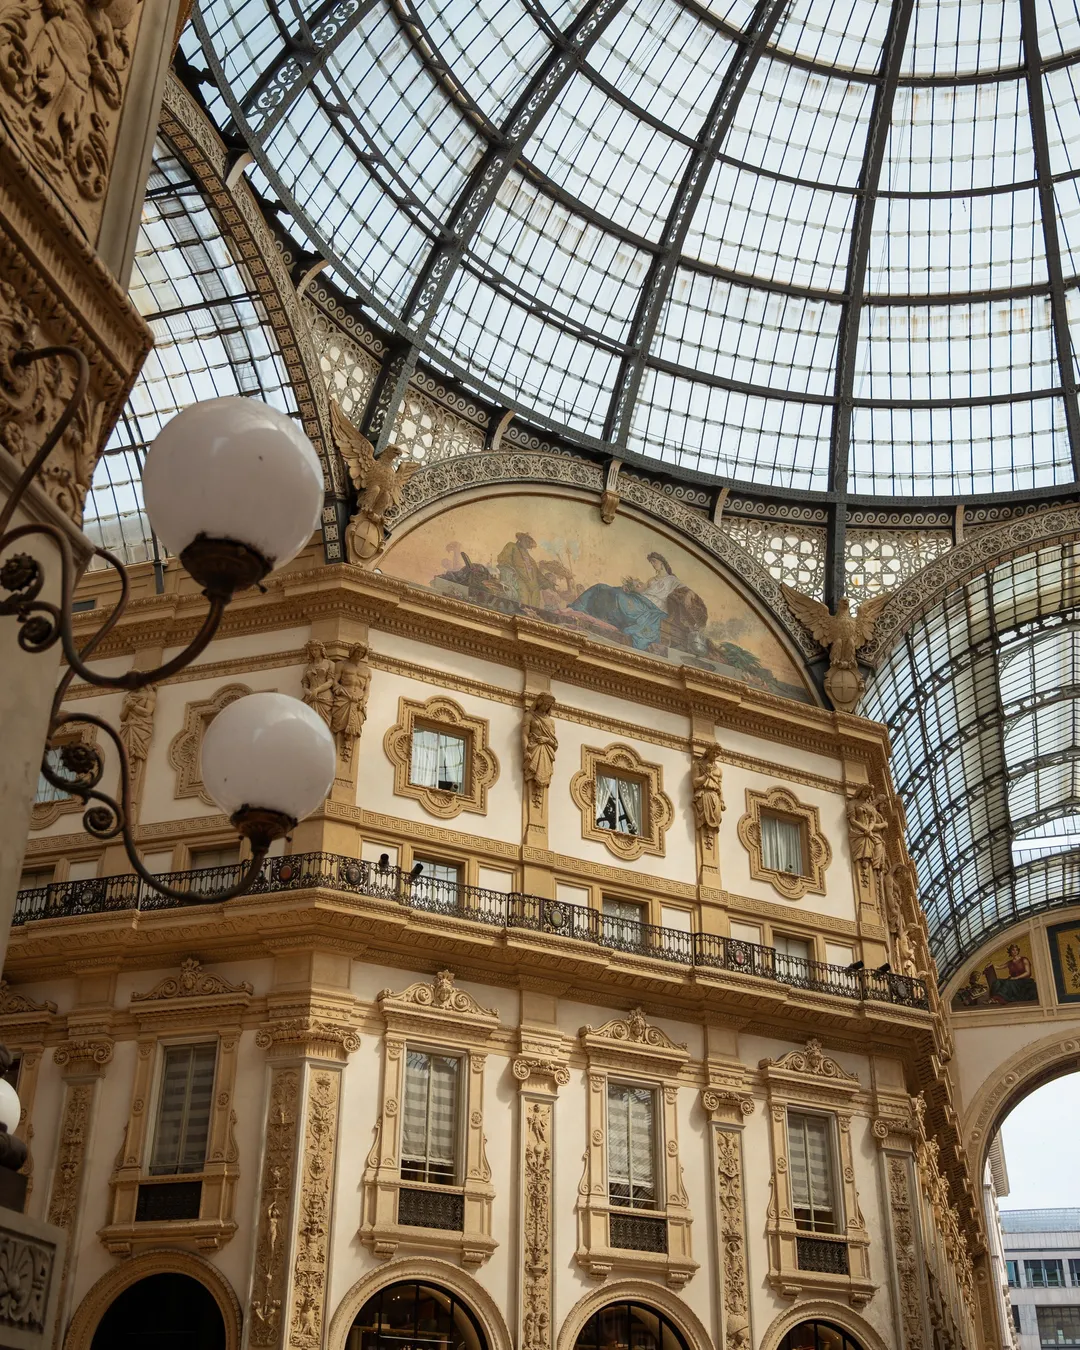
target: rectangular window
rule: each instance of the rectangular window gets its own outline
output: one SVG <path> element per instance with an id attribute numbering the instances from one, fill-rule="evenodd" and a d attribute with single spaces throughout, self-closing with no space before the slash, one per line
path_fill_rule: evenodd
<path id="1" fill-rule="evenodd" d="M 763 868 L 792 875 L 806 875 L 804 856 L 804 828 L 800 822 L 763 811 L 760 816 L 762 859 Z"/>
<path id="2" fill-rule="evenodd" d="M 458 865 L 417 857 L 414 861 L 414 869 L 419 865 L 423 869 L 411 884 L 411 896 L 436 904 L 456 907 L 459 901 L 460 869 Z"/>
<path id="3" fill-rule="evenodd" d="M 459 1058 L 406 1049 L 405 1097 L 402 1128 L 401 1179 L 449 1185 L 456 1184 L 458 1176 L 457 1157 L 458 1148 L 459 1086 L 461 1063 Z"/>
<path id="4" fill-rule="evenodd" d="M 1070 1347 L 1080 1346 L 1080 1307 L 1054 1305 L 1037 1306 L 1037 1318 L 1040 1342 L 1043 1347 L 1065 1346 Z"/>
<path id="5" fill-rule="evenodd" d="M 410 782 L 416 785 L 457 793 L 464 792 L 467 748 L 465 737 L 438 730 L 420 727 L 413 727 L 410 769 Z"/>
<path id="6" fill-rule="evenodd" d="M 788 1110 L 788 1140 L 794 1212 L 797 1227 L 804 1230 L 831 1233 L 839 1231 L 836 1209 L 831 1121 L 829 1117 Z"/>
<path id="7" fill-rule="evenodd" d="M 1018 1305 L 1011 1305 L 1011 1314 L 1013 1326 L 1016 1332 L 1019 1333 L 1021 1329 L 1020 1320 L 1020 1311 Z"/>
<path id="8" fill-rule="evenodd" d="M 1063 1265 L 1061 1259 L 1034 1259 L 1024 1261 L 1025 1275 L 1025 1284 L 1029 1287 L 1039 1288 L 1064 1287 L 1065 1283 Z"/>
<path id="9" fill-rule="evenodd" d="M 1007 1275 L 1009 1286 L 1013 1288 L 1021 1287 L 1019 1271 L 1019 1264 L 1017 1260 L 1007 1260 L 1006 1265 Z"/>
<path id="10" fill-rule="evenodd" d="M 1075 1287 L 1080 1287 L 1080 1259 L 1072 1258 L 1069 1261 L 1070 1283 Z"/>
<path id="11" fill-rule="evenodd" d="M 44 775 L 39 772 L 34 804 L 44 804 L 68 800 L 71 794 L 63 789 L 55 786 L 46 779 Z M 64 778 L 71 777 L 64 768 L 61 760 L 62 746 L 56 746 L 46 751 L 46 759 L 50 769 L 54 775 Z"/>
<path id="12" fill-rule="evenodd" d="M 168 1047 L 165 1051 L 153 1151 L 149 1171 L 153 1175 L 199 1172 L 204 1166 L 212 1101 L 217 1048 L 215 1043 Z"/>
<path id="13" fill-rule="evenodd" d="M 54 874 L 54 868 L 51 866 L 43 868 L 26 869 L 21 873 L 18 889 L 23 890 L 39 889 L 52 883 Z"/>
<path id="14" fill-rule="evenodd" d="M 604 942 L 622 948 L 640 946 L 643 940 L 641 925 L 648 920 L 647 908 L 643 903 L 605 896 L 602 903 L 602 937 Z"/>
<path id="15" fill-rule="evenodd" d="M 775 954 L 775 970 L 779 976 L 796 978 L 807 974 L 805 962 L 812 959 L 813 953 L 809 940 L 795 937 L 780 933 L 774 933 L 773 938 Z"/>
<path id="16" fill-rule="evenodd" d="M 641 782 L 604 771 L 597 771 L 595 804 L 597 827 L 634 836 L 640 835 L 643 830 L 643 787 Z"/>
<path id="17" fill-rule="evenodd" d="M 655 1209 L 657 1205 L 657 1093 L 653 1088 L 609 1082 L 607 1104 L 607 1156 L 609 1200 L 612 1205 L 637 1209 Z"/>

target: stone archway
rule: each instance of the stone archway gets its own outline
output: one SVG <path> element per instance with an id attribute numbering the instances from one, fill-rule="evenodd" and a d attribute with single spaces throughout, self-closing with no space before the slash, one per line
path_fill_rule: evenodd
<path id="1" fill-rule="evenodd" d="M 759 1341 L 759 1350 L 776 1350 L 787 1333 L 803 1322 L 816 1321 L 832 1323 L 865 1350 L 891 1350 L 871 1324 L 851 1310 L 847 1305 L 821 1300 L 811 1300 L 781 1313 L 772 1321 Z"/>
<path id="2" fill-rule="evenodd" d="M 591 1316 L 608 1305 L 629 1302 L 649 1306 L 661 1313 L 677 1328 L 690 1350 L 715 1350 L 708 1330 L 687 1304 L 660 1285 L 644 1280 L 627 1279 L 605 1283 L 601 1288 L 586 1294 L 570 1309 L 558 1333 L 556 1350 L 574 1350 L 578 1337 Z M 864 1350 L 885 1350 L 885 1347 L 868 1347 Z"/>
<path id="3" fill-rule="evenodd" d="M 218 1269 L 197 1255 L 179 1249 L 155 1249 L 129 1260 L 102 1276 L 85 1295 L 74 1315 L 64 1342 L 64 1350 L 91 1350 L 94 1335 L 103 1316 L 118 1297 L 147 1276 L 162 1274 L 176 1274 L 193 1279 L 209 1292 L 222 1316 L 225 1332 L 225 1350 L 240 1350 L 242 1322 L 241 1307 L 230 1285 Z"/>

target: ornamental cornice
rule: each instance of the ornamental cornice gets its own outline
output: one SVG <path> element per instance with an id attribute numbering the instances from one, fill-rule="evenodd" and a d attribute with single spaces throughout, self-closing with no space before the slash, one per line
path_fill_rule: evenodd
<path id="1" fill-rule="evenodd" d="M 387 1031 L 430 1035 L 441 1039 L 448 1036 L 475 1044 L 487 1043 L 499 1029 L 499 1017 L 496 1009 L 482 1007 L 468 992 L 455 988 L 453 972 L 444 969 L 437 972 L 432 981 L 417 981 L 396 995 L 390 988 L 379 992 L 377 1002 L 385 1020 Z"/>
<path id="2" fill-rule="evenodd" d="M 57 1013 L 57 1003 L 48 1000 L 38 1001 L 12 987 L 5 978 L 0 978 L 0 1016 L 20 1018 L 42 1016 L 47 1019 Z"/>
<path id="3" fill-rule="evenodd" d="M 612 1018 L 597 1028 L 585 1024 L 578 1034 L 590 1067 L 635 1068 L 670 1079 L 677 1078 L 691 1058 L 686 1043 L 677 1043 L 662 1029 L 649 1023 L 641 1007 L 636 1007 L 623 1017 Z"/>
<path id="4" fill-rule="evenodd" d="M 131 1002 L 140 1004 L 163 1001 L 241 996 L 245 1002 L 253 993 L 252 985 L 245 981 L 235 984 L 212 972 L 204 970 L 198 958 L 188 957 L 182 961 L 179 974 L 161 979 L 152 989 L 144 993 L 132 993 Z"/>
<path id="5" fill-rule="evenodd" d="M 820 1041 L 815 1038 L 807 1040 L 805 1050 L 792 1050 L 778 1059 L 766 1058 L 759 1061 L 759 1068 L 772 1093 L 778 1090 L 785 1095 L 803 1096 L 809 1087 L 817 1097 L 821 1093 L 850 1100 L 861 1089 L 858 1076 L 848 1072 L 834 1059 L 823 1051 Z"/>
<path id="6" fill-rule="evenodd" d="M 255 1039 L 257 1046 L 270 1052 L 273 1058 L 305 1057 L 343 1062 L 360 1046 L 360 1038 L 354 1026 L 322 1017 L 305 1014 L 276 1018 L 257 1031 Z"/>

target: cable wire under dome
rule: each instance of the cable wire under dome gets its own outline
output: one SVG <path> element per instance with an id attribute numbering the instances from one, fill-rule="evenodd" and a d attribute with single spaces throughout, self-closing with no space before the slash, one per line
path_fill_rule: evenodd
<path id="1" fill-rule="evenodd" d="M 1076 347 L 1080 322 L 1080 17 L 1074 3 L 1039 0 L 588 0 L 540 5 L 521 0 L 201 0 L 183 44 L 189 62 L 213 76 L 209 107 L 220 126 L 252 147 L 254 184 L 282 205 L 291 232 L 330 264 L 329 278 L 405 344 L 402 389 L 420 358 L 462 380 L 476 392 L 580 443 L 727 479 L 786 489 L 901 498 L 1027 491 L 1074 483 L 1080 448 Z"/>

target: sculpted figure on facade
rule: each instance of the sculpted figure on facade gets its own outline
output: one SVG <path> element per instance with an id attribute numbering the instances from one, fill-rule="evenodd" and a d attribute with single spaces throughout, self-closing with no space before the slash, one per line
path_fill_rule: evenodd
<path id="1" fill-rule="evenodd" d="M 548 692 L 542 692 L 536 696 L 531 708 L 526 710 L 522 726 L 523 754 L 523 776 L 532 793 L 534 805 L 539 806 L 545 789 L 549 786 L 552 779 L 558 743 L 554 722 L 551 713 L 556 701 L 554 695 Z"/>
<path id="2" fill-rule="evenodd" d="M 898 874 L 904 867 L 899 864 L 883 872 L 883 884 L 887 924 L 893 946 L 893 952 L 897 967 L 904 976 L 916 977 L 920 975 L 911 930 L 904 920 L 899 895 Z"/>
<path id="3" fill-rule="evenodd" d="M 709 744 L 701 753 L 694 756 L 691 772 L 693 809 L 698 828 L 705 835 L 713 837 L 720 826 L 725 807 L 722 784 L 721 747 L 716 744 Z"/>
<path id="4" fill-rule="evenodd" d="M 888 595 L 881 595 L 862 602 L 856 615 L 851 614 L 847 596 L 840 598 L 835 616 L 822 602 L 803 594 L 787 584 L 782 582 L 781 589 L 790 609 L 829 653 L 830 663 L 824 682 L 825 690 L 835 707 L 840 711 L 852 713 L 865 690 L 865 682 L 859 670 L 857 652 L 871 637 L 878 617 L 888 599 Z"/>
<path id="5" fill-rule="evenodd" d="M 366 719 L 367 700 L 370 681 L 370 670 L 364 662 L 369 648 L 364 644 L 358 643 L 351 646 L 345 659 L 338 664 L 332 694 L 332 711 L 329 725 L 337 740 L 341 757 L 347 764 L 351 759 L 353 746 L 361 734 Z"/>
<path id="6" fill-rule="evenodd" d="M 416 462 L 395 463 L 403 452 L 398 446 L 387 446 L 377 458 L 373 446 L 344 414 L 336 401 L 331 400 L 331 414 L 337 446 L 346 462 L 358 495 L 357 509 L 347 528 L 345 541 L 349 562 L 368 563 L 382 552 L 385 541 L 387 513 L 401 504 L 403 488 L 421 466 Z"/>
<path id="7" fill-rule="evenodd" d="M 323 642 L 311 641 L 304 647 L 308 662 L 302 678 L 302 698 L 304 703 L 315 711 L 330 728 L 334 704 L 335 664 L 327 655 Z"/>
<path id="8" fill-rule="evenodd" d="M 887 864 L 886 834 L 887 822 L 880 809 L 886 800 L 870 784 L 863 784 L 847 802 L 847 812 L 850 844 L 853 860 L 862 868 L 868 867 L 878 873 L 883 872 Z"/>

